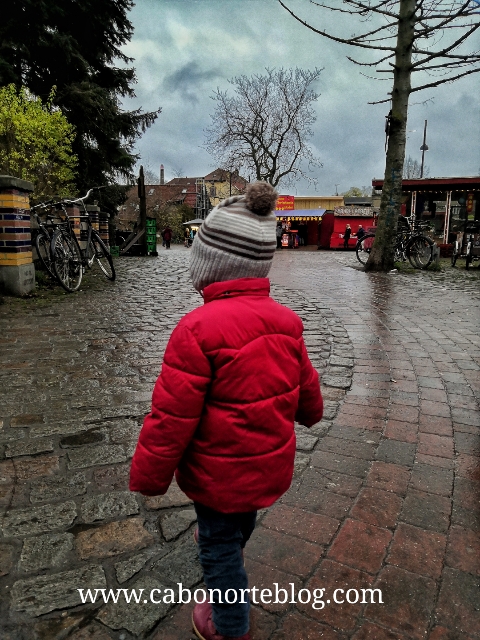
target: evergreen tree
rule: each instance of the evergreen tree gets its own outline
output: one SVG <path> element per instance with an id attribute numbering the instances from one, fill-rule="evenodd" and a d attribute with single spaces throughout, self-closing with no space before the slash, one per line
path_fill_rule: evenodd
<path id="1" fill-rule="evenodd" d="M 121 108 L 121 99 L 134 96 L 135 70 L 130 66 L 132 62 L 120 49 L 132 38 L 133 28 L 127 13 L 134 4 L 129 0 L 15 0 L 11 0 L 2 9 L 2 19 L 0 23 L 0 85 L 15 84 L 18 88 L 24 85 L 35 95 L 45 101 L 55 86 L 55 103 L 75 128 L 76 132 L 72 147 L 78 159 L 78 190 L 83 193 L 91 186 L 116 183 L 119 178 L 127 182 L 137 158 L 133 152 L 134 143 L 144 130 L 153 123 L 159 112 L 125 111 Z M 113 207 L 123 196 L 122 190 L 113 187 L 99 192 L 102 205 Z"/>

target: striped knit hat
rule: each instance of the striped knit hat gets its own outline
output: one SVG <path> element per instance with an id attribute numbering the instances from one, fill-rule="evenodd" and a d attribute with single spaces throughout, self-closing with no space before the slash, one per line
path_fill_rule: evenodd
<path id="1" fill-rule="evenodd" d="M 233 196 L 219 203 L 210 213 L 199 229 L 192 246 L 190 265 L 190 273 L 195 290 L 201 291 L 211 283 L 247 277 L 266 277 L 269 273 L 276 247 L 276 219 L 273 211 L 278 194 L 270 184 L 263 182 L 257 182 L 248 185 L 244 196 Z"/>

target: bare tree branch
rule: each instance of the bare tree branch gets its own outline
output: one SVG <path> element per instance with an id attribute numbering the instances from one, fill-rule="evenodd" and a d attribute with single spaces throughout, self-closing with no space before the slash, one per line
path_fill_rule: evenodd
<path id="1" fill-rule="evenodd" d="M 472 69 L 461 74 L 459 74 L 453 77 L 449 77 L 445 79 L 442 79 L 436 82 L 425 84 L 421 86 L 417 87 L 411 89 L 411 93 L 425 89 L 439 86 L 442 84 L 447 84 L 455 81 L 458 79 L 474 73 L 480 72 L 480 68 Z"/>
<path id="2" fill-rule="evenodd" d="M 372 6 L 365 3 L 354 0 L 344 0 L 346 4 L 350 5 L 358 10 L 358 9 L 369 12 L 373 12 L 396 19 L 398 18 L 398 15 L 389 11 L 386 11 L 380 7 L 385 6 L 389 3 L 385 2 L 382 2 L 376 5 Z"/>
<path id="3" fill-rule="evenodd" d="M 392 53 L 382 58 L 381 59 L 371 63 L 366 63 L 358 61 L 348 56 L 346 56 L 348 60 L 359 66 L 376 66 L 387 60 L 392 58 L 395 55 Z"/>
<path id="4" fill-rule="evenodd" d="M 414 53 L 419 54 L 423 54 L 427 56 L 421 63 L 413 63 L 413 68 L 419 64 L 423 64 L 428 61 L 439 57 L 444 57 L 451 51 L 459 46 L 464 42 L 476 31 L 480 28 L 480 22 L 459 38 L 453 43 L 447 47 L 440 51 L 436 52 L 425 51 L 414 48 Z"/>
<path id="5" fill-rule="evenodd" d="M 390 103 L 391 102 L 391 98 L 387 98 L 389 99 L 385 99 L 376 101 L 368 102 L 367 104 L 373 105 L 380 104 Z"/>
<path id="6" fill-rule="evenodd" d="M 380 50 L 391 51 L 395 51 L 395 47 L 388 47 L 374 46 L 363 44 L 359 42 L 352 43 L 350 39 L 339 38 L 328 33 L 317 29 L 310 25 L 299 17 L 286 6 L 282 1 L 283 0 L 278 0 L 281 6 L 294 18 L 303 25 L 314 32 L 327 38 L 340 43 L 345 44 L 354 45 L 362 48 Z"/>

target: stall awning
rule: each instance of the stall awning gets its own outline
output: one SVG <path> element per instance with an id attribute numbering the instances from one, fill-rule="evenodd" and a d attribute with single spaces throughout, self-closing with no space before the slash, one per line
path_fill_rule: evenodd
<path id="1" fill-rule="evenodd" d="M 191 225 L 196 226 L 200 226 L 204 221 L 204 219 L 196 218 L 198 219 L 191 220 L 183 223 L 184 226 L 189 226 Z"/>
<path id="2" fill-rule="evenodd" d="M 277 218 L 289 218 L 294 219 L 310 217 L 311 218 L 321 218 L 327 209 L 295 209 L 293 210 L 275 210 L 274 212 Z"/>

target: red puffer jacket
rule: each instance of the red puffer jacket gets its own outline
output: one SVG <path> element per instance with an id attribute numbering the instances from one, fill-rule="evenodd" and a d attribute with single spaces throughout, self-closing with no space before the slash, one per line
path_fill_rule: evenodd
<path id="1" fill-rule="evenodd" d="M 269 280 L 265 278 L 245 278 L 211 284 L 203 290 L 205 304 L 185 316 L 172 333 L 165 354 L 161 373 L 154 388 L 151 412 L 145 419 L 131 466 L 130 489 L 148 495 L 165 494 L 175 471 L 178 485 L 192 499 L 224 513 L 252 511 L 269 506 L 289 488 L 292 479 L 295 449 L 294 419 L 308 427 L 321 420 L 323 408 L 318 375 L 310 363 L 302 336 L 303 327 L 300 318 L 292 311 L 275 302 L 269 295 Z"/>

